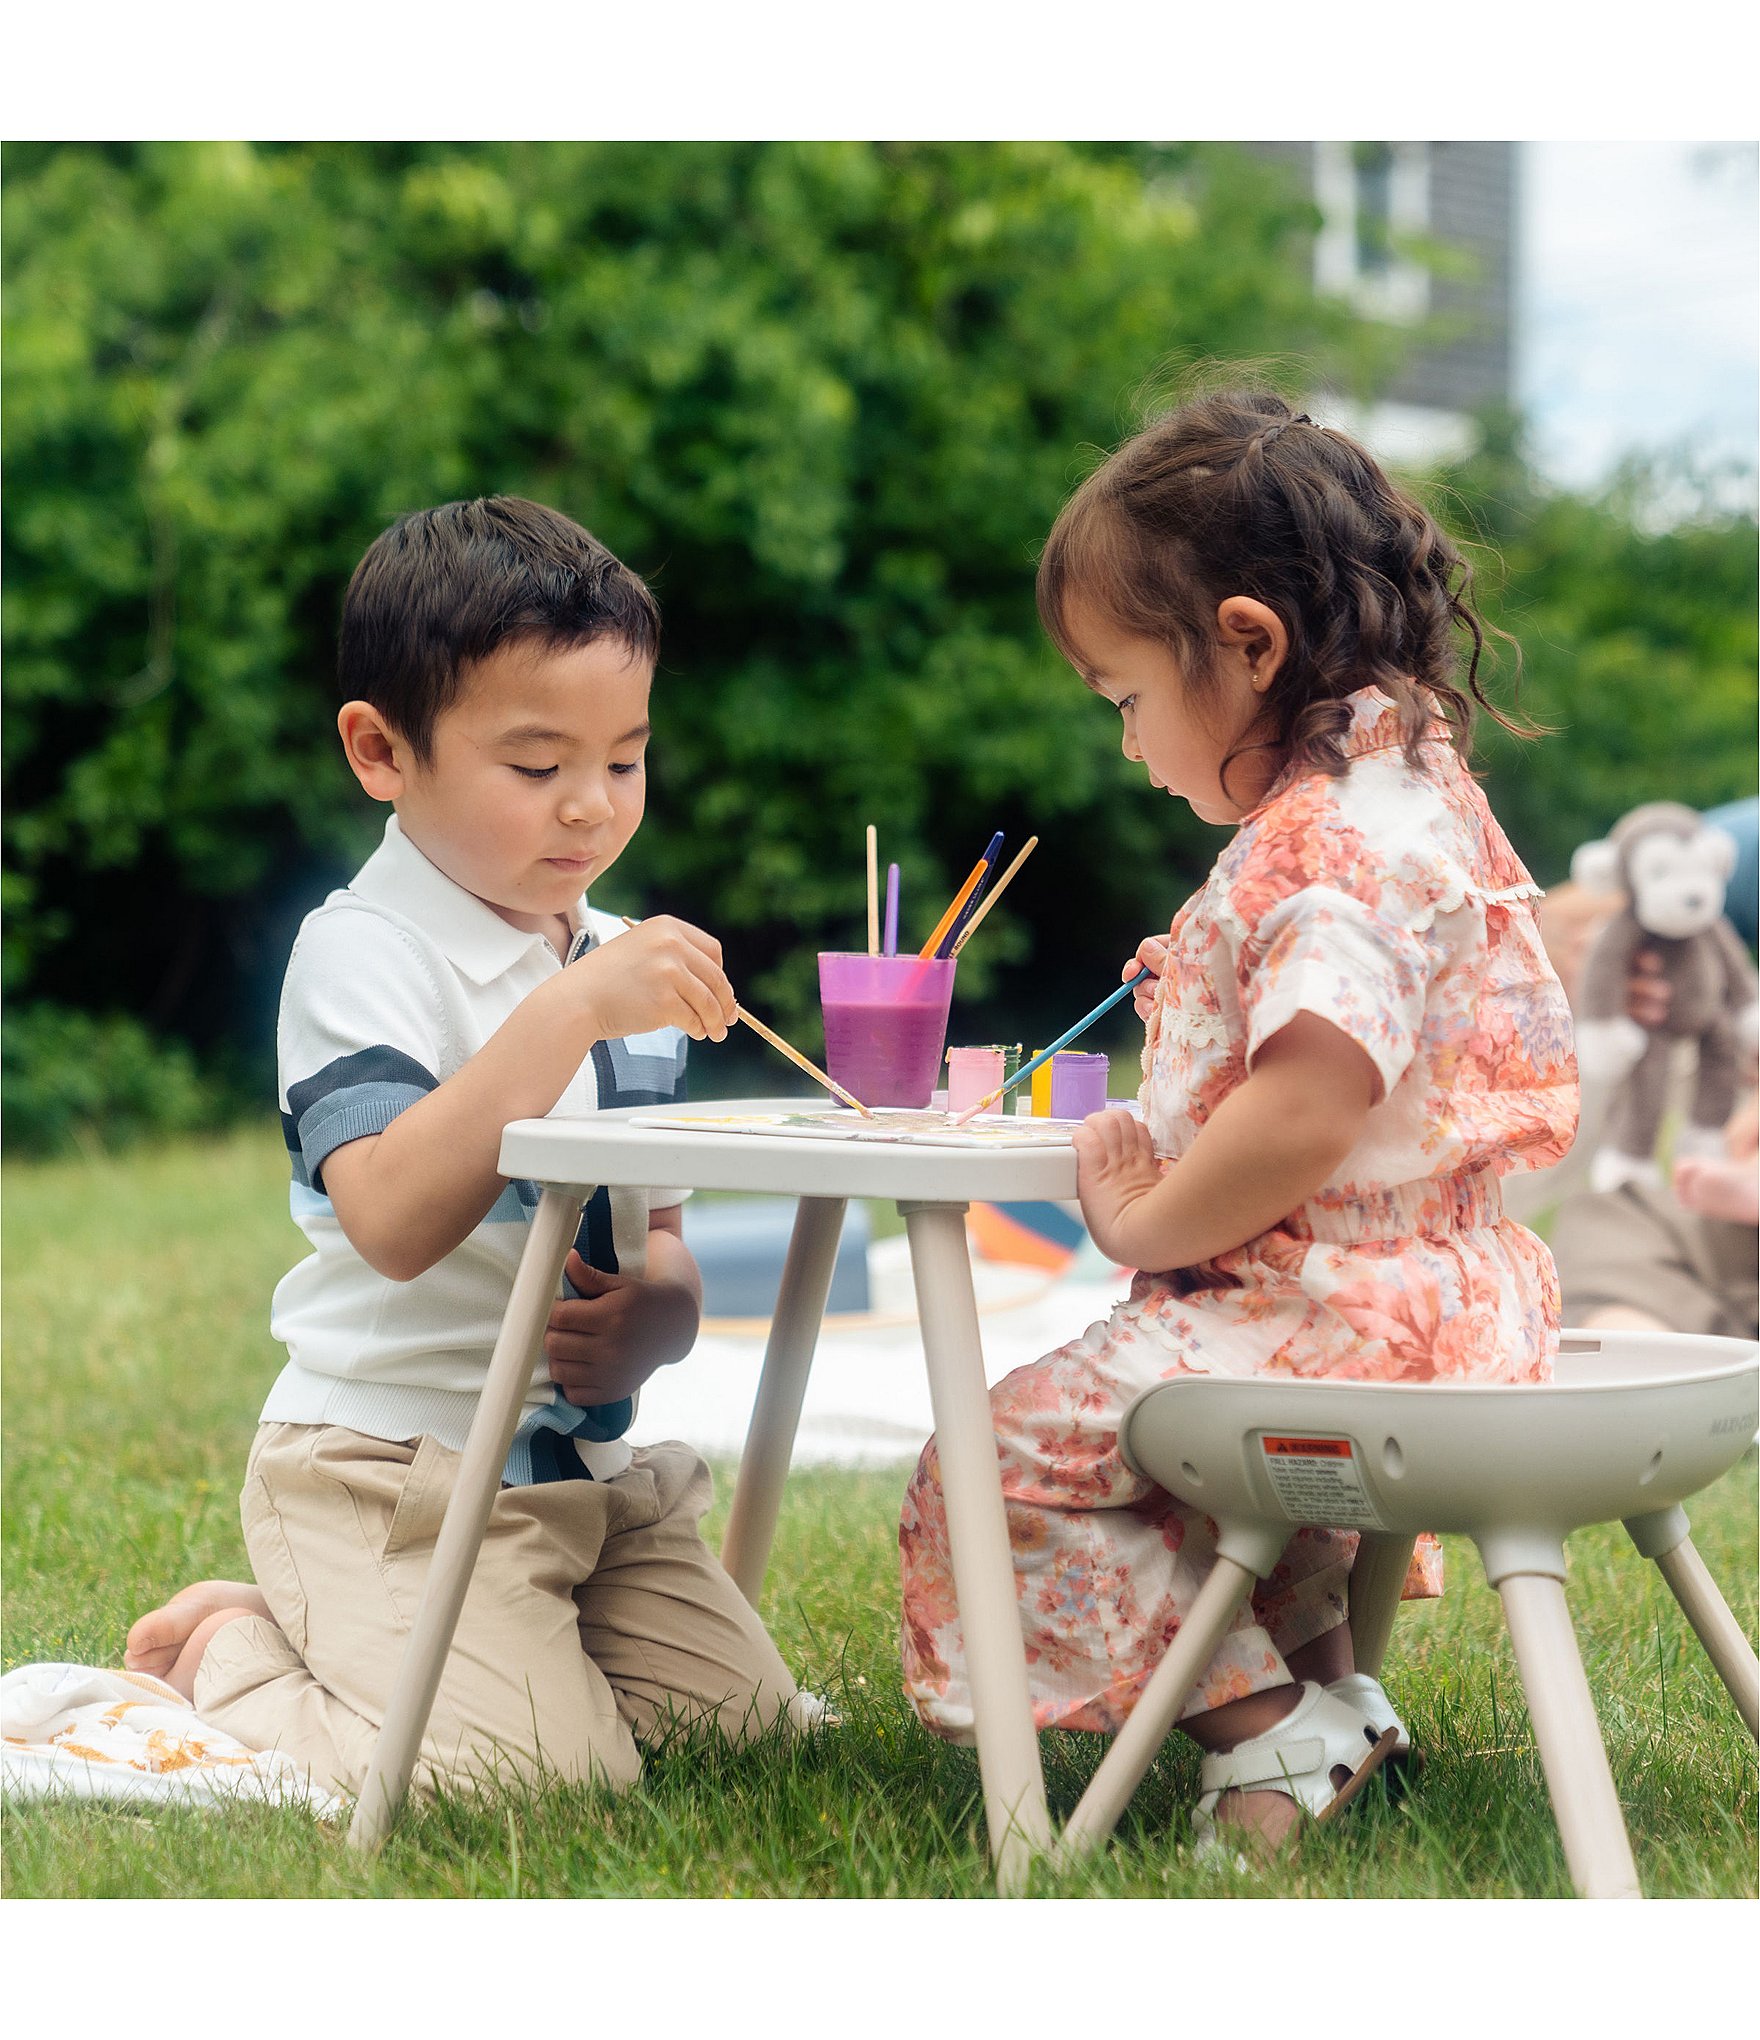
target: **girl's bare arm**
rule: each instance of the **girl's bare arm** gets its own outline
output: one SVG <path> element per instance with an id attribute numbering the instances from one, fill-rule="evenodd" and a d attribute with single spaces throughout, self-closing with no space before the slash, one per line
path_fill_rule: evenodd
<path id="1" fill-rule="evenodd" d="M 1271 1228 L 1324 1185 L 1356 1143 L 1381 1086 L 1369 1054 L 1328 1021 L 1304 1012 L 1264 1043 L 1246 1080 L 1215 1110 L 1177 1166 L 1161 1172 L 1147 1127 L 1127 1113 L 1112 1111 L 1092 1116 L 1076 1136 L 1078 1192 L 1089 1231 L 1103 1251 L 1122 1265 L 1156 1271 L 1193 1265 L 1238 1247 Z"/>

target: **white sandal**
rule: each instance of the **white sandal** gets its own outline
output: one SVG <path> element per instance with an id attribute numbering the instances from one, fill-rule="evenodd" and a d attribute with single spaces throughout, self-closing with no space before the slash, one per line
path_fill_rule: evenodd
<path id="1" fill-rule="evenodd" d="M 1205 1758 L 1200 1769 L 1200 1795 L 1191 1817 L 1197 1855 L 1203 1856 L 1220 1846 L 1213 1815 L 1219 1800 L 1227 1790 L 1274 1790 L 1290 1796 L 1320 1824 L 1342 1812 L 1394 1752 L 1400 1730 L 1395 1724 L 1378 1731 L 1369 1725 L 1361 1708 L 1309 1680 L 1303 1683 L 1295 1709 L 1263 1734 Z M 1334 1786 L 1331 1774 L 1341 1767 L 1350 1774 L 1342 1786 Z"/>
<path id="2" fill-rule="evenodd" d="M 1404 1760 L 1412 1755 L 1409 1731 L 1377 1679 L 1369 1674 L 1354 1672 L 1328 1683 L 1323 1690 L 1350 1706 L 1362 1716 L 1378 1737 L 1390 1728 L 1397 1734 L 1392 1754 L 1395 1759 Z"/>

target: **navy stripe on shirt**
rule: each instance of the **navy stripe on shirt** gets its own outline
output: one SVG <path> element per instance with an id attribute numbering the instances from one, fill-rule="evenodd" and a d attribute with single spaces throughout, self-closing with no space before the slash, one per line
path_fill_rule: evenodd
<path id="1" fill-rule="evenodd" d="M 676 1103 L 684 1094 L 686 1042 L 683 1036 L 675 1053 L 632 1050 L 623 1039 L 603 1040 L 594 1044 L 591 1051 L 597 1077 L 600 1109 Z"/>
<path id="2" fill-rule="evenodd" d="M 288 1086 L 289 1111 L 282 1114 L 283 1128 L 296 1181 L 322 1192 L 322 1163 L 341 1146 L 382 1132 L 401 1112 L 438 1087 L 438 1079 L 413 1057 L 380 1043 L 332 1061 L 313 1075 Z"/>
<path id="3" fill-rule="evenodd" d="M 341 1145 L 382 1132 L 401 1112 L 438 1087 L 438 1079 L 414 1058 L 387 1045 L 377 1044 L 332 1061 L 315 1074 L 288 1087 L 289 1110 L 280 1114 L 294 1185 L 322 1194 L 322 1165 Z M 549 1403 L 521 1419 L 502 1476 L 514 1486 L 590 1476 L 571 1447 L 574 1437 L 603 1443 L 622 1435 L 634 1417 L 634 1402 L 627 1397 L 609 1405 L 575 1408 L 556 1389 Z M 596 1042 L 591 1049 L 600 1109 L 679 1102 L 685 1095 L 686 1038 L 680 1036 L 675 1050 L 633 1049 L 622 1039 Z M 584 1208 L 574 1245 L 588 1265 L 608 1275 L 619 1273 L 608 1189 L 599 1187 Z M 487 1217 L 490 1221 L 529 1220 L 541 1196 L 536 1182 L 512 1178 Z M 577 943 L 571 959 L 598 945 L 590 937 Z M 579 1294 L 564 1277 L 565 1294 Z"/>

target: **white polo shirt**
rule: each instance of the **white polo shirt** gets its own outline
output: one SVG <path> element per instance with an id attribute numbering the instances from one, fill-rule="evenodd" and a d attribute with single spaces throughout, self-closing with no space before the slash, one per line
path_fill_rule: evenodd
<path id="1" fill-rule="evenodd" d="M 345 889 L 334 892 L 301 924 L 284 979 L 278 1026 L 280 1104 L 292 1171 L 291 1214 L 314 1250 L 282 1279 L 273 1295 L 271 1329 L 289 1355 L 262 1411 L 262 1421 L 340 1425 L 388 1440 L 429 1436 L 463 1449 L 539 1193 L 534 1183 L 510 1181 L 481 1223 L 456 1249 L 411 1282 L 378 1274 L 351 1246 L 323 1189 L 323 1163 L 344 1143 L 381 1132 L 399 1113 L 455 1074 L 533 990 L 566 966 L 547 937 L 516 929 L 443 873 L 404 834 L 394 814 L 377 849 Z M 609 1478 L 629 1465 L 633 1398 L 599 1410 L 577 1411 L 555 1391 L 540 1357 L 504 1477 L 517 1484 L 561 1477 Z M 677 1028 L 595 1044 L 549 1116 L 573 1117 L 618 1105 L 671 1102 L 682 1095 L 687 1039 Z M 616 1272 L 609 1199 L 601 1188 L 585 1211 L 575 1245 L 591 1266 Z M 625 932 L 619 918 L 589 910 L 584 896 L 570 912 L 570 961 Z M 650 1210 L 681 1202 L 684 1190 L 648 1192 Z"/>

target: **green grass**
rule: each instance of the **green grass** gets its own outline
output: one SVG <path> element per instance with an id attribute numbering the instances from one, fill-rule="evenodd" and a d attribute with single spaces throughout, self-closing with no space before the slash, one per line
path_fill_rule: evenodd
<path id="1" fill-rule="evenodd" d="M 916 1724 L 897 1686 L 895 1527 L 903 1470 L 802 1473 L 790 1482 L 763 1612 L 791 1665 L 835 1696 L 845 1724 L 804 1744 L 659 1751 L 639 1789 L 617 1803 L 578 1788 L 478 1805 L 450 1802 L 411 1813 L 376 1863 L 357 1862 L 337 1834 L 291 1812 L 133 1814 L 72 1804 L 12 1811 L 6 1822 L 6 1887 L 10 1896 L 982 1896 L 990 1893 L 974 1755 L 941 1745 Z M 301 1246 L 286 1217 L 284 1162 L 272 1130 L 113 1158 L 15 1166 L 5 1175 L 5 1665 L 43 1658 L 116 1663 L 130 1617 L 184 1579 L 243 1567 L 235 1497 L 247 1441 L 280 1352 L 266 1334 L 267 1293 Z M 1034 1889 L 1056 1895 L 1540 1896 L 1569 1892 L 1509 1648 L 1473 1552 L 1454 1547 L 1446 1598 L 1401 1614 L 1387 1679 L 1431 1761 L 1400 1809 L 1373 1793 L 1334 1831 L 1316 1831 L 1286 1865 L 1251 1879 L 1203 1874 L 1178 1852 L 1197 1764 L 1183 1744 L 1169 1746 L 1102 1859 L 1062 1878 L 1038 1872 Z M 1755 1894 L 1755 1752 L 1664 1588 L 1614 1530 L 1574 1543 L 1571 1595 L 1645 1889 L 1661 1897 Z M 1699 1547 L 1745 1624 L 1754 1623 L 1756 1481 L 1753 1455 L 1691 1510 Z M 1055 1735 L 1044 1742 L 1054 1814 L 1068 1813 L 1100 1753 L 1095 1739 Z"/>

